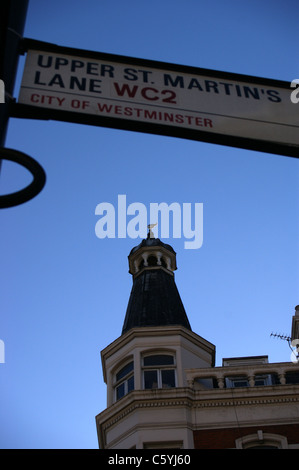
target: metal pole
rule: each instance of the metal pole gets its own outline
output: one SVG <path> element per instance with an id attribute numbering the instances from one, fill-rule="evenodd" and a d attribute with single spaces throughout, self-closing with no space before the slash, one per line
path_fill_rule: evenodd
<path id="1" fill-rule="evenodd" d="M 0 79 L 4 81 L 5 91 L 5 103 L 0 105 L 0 147 L 4 147 L 5 143 L 9 117 L 9 103 L 13 98 L 13 94 L 19 57 L 20 45 L 23 36 L 29 0 L 2 0 L 0 7 Z M 1 160 L 0 167 L 1 169 Z"/>
<path id="2" fill-rule="evenodd" d="M 42 167 L 33 159 L 24 153 L 11 149 L 5 149 L 5 143 L 7 130 L 10 113 L 10 107 L 11 103 L 14 99 L 13 95 L 16 76 L 23 35 L 29 0 L 2 0 L 0 7 L 0 79 L 3 80 L 5 88 L 5 103 L 0 103 L 0 172 L 1 170 L 1 150 L 2 152 L 2 158 L 16 162 L 27 168 L 32 173 L 34 178 L 31 184 L 21 190 L 11 194 L 0 196 L 0 208 L 6 208 L 21 204 L 35 197 L 42 189 L 46 180 L 46 176 Z"/>

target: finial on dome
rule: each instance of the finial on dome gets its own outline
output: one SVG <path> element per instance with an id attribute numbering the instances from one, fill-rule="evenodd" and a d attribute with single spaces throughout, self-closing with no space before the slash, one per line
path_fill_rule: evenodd
<path id="1" fill-rule="evenodd" d="M 153 228 L 158 224 L 156 223 L 154 224 L 150 224 L 147 226 L 149 230 L 147 237 L 148 238 L 155 238 L 155 236 L 153 232 L 152 233 L 152 228 Z"/>

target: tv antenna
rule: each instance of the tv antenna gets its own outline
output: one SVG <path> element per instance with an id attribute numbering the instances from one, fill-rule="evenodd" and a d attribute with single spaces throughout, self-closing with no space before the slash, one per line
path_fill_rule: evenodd
<path id="1" fill-rule="evenodd" d="M 293 351 L 291 345 L 291 337 L 286 335 L 274 333 L 271 333 L 270 336 L 281 339 L 282 340 L 287 341 L 288 344 L 291 350 Z"/>
<path id="2" fill-rule="evenodd" d="M 291 341 L 291 338 L 289 336 L 275 333 L 275 334 L 273 333 L 272 332 L 270 336 L 276 337 L 289 342 Z"/>

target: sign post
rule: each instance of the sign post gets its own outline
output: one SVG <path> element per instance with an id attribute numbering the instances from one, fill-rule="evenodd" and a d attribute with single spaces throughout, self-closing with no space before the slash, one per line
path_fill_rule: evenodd
<path id="1" fill-rule="evenodd" d="M 0 116 L 3 141 L 8 116 L 33 119 L 58 120 L 183 138 L 299 158 L 299 115 L 297 105 L 297 91 L 292 90 L 293 83 L 210 70 L 65 47 L 30 39 L 21 39 L 21 52 L 27 54 L 18 101 L 11 100 L 3 105 L 4 115 Z M 10 196 L 0 197 L 0 207 L 19 204 L 31 198 L 41 190 L 45 183 L 46 177 L 41 167 L 29 157 L 18 152 L 2 149 L 2 155 L 27 167 L 33 173 L 34 181 L 31 186 Z"/>
<path id="2" fill-rule="evenodd" d="M 46 177 L 45 173 L 41 166 L 31 157 L 21 152 L 11 149 L 4 148 L 8 123 L 10 115 L 11 104 L 13 100 L 13 93 L 22 37 L 28 8 L 28 0 L 4 0 L 1 5 L 1 14 L 0 61 L 0 170 L 2 165 L 2 159 L 13 161 L 27 168 L 32 174 L 34 179 L 28 186 L 21 190 L 4 196 L 0 196 L 0 208 L 6 208 L 18 205 L 31 199 L 41 191 L 45 183 Z"/>
<path id="3" fill-rule="evenodd" d="M 21 39 L 25 25 L 28 6 L 28 0 L 4 0 L 1 5 L 1 17 L 0 54 L 0 68 L 1 90 L 0 113 L 0 147 L 4 146 L 9 116 L 9 102 L 12 98 L 19 56 L 19 51 Z"/>

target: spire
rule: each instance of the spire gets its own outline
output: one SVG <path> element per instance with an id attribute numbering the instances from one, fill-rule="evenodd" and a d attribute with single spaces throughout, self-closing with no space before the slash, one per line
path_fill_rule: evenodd
<path id="1" fill-rule="evenodd" d="M 174 279 L 174 272 L 177 268 L 176 263 L 176 254 L 171 246 L 154 237 L 152 230 L 154 224 L 148 226 L 149 230 L 147 237 L 137 246 L 132 249 L 128 257 L 129 265 L 129 271 L 133 278 L 133 284 L 129 300 L 122 331 L 123 334 L 132 328 L 152 326 L 182 326 L 190 330 L 191 328 L 187 316 Z"/>

